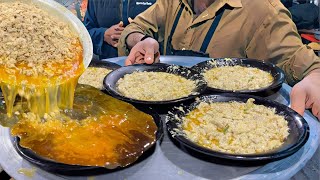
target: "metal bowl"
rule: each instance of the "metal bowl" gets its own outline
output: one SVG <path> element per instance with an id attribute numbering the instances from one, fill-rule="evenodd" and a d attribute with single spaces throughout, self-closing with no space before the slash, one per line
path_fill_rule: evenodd
<path id="1" fill-rule="evenodd" d="M 89 65 L 92 59 L 93 55 L 93 47 L 91 38 L 86 28 L 80 20 L 70 11 L 68 9 L 57 2 L 53 0 L 29 0 L 27 1 L 22 1 L 24 4 L 25 3 L 31 3 L 36 5 L 40 8 L 50 13 L 50 15 L 51 15 L 68 24 L 71 30 L 78 35 L 79 38 L 83 48 L 83 64 L 86 69 Z M 2 2 L 15 2 L 15 1 L 19 2 L 22 0 L 2 0 Z"/>

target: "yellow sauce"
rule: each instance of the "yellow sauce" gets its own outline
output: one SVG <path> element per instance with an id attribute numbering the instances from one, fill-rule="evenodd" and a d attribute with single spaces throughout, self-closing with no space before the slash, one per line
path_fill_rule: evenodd
<path id="1" fill-rule="evenodd" d="M 138 110 L 131 105 L 111 97 L 90 86 L 81 85 L 76 88 L 74 107 L 73 110 L 64 111 L 48 118 L 43 122 L 30 113 L 27 117 L 20 116 L 19 121 L 12 129 L 12 134 L 21 138 L 20 144 L 24 147 L 29 148 L 39 155 L 62 163 L 78 165 L 107 167 L 112 168 L 118 166 L 125 166 L 137 160 L 138 157 L 155 142 L 155 135 L 157 128 L 152 117 Z"/>
<path id="2" fill-rule="evenodd" d="M 72 108 L 74 92 L 75 87 L 79 76 L 83 73 L 84 69 L 82 51 L 79 52 L 72 62 L 70 63 L 53 64 L 51 67 L 45 66 L 45 67 L 49 72 L 52 67 L 55 69 L 59 69 L 59 71 L 51 72 L 54 74 L 50 77 L 42 75 L 32 76 L 28 76 L 20 73 L 21 69 L 28 68 L 26 64 L 17 64 L 15 68 L 10 68 L 0 64 L 0 78 L 2 93 L 5 99 L 6 103 L 7 115 L 11 118 L 13 111 L 13 106 L 17 96 L 18 95 L 28 101 L 28 110 L 41 116 L 42 116 L 46 113 L 57 111 L 61 108 Z M 80 41 L 78 46 L 81 46 Z"/>
<path id="3" fill-rule="evenodd" d="M 35 174 L 36 170 L 35 168 L 30 169 L 24 168 L 20 168 L 18 171 L 19 174 L 22 174 L 29 178 L 33 178 L 34 174 Z"/>
<path id="4" fill-rule="evenodd" d="M 119 166 L 126 166 L 137 160 L 142 153 L 155 143 L 155 135 L 157 128 L 152 117 L 138 110 L 131 105 L 113 98 L 90 86 L 80 86 L 76 89 L 77 82 L 80 75 L 84 72 L 83 57 L 82 58 L 83 48 L 78 39 L 66 52 L 71 51 L 76 55 L 62 56 L 68 58 L 63 61 L 51 61 L 47 59 L 38 59 L 46 62 L 33 65 L 28 64 L 28 60 L 22 61 L 14 61 L 15 64 L 4 63 L 0 64 L 0 83 L 5 102 L 5 107 L 0 107 L 0 124 L 10 126 L 12 135 L 20 137 L 20 145 L 31 150 L 40 156 L 51 159 L 57 162 L 68 164 L 88 166 L 98 166 L 112 168 Z M 19 172 L 29 177 L 33 176 L 34 172 L 26 169 L 20 169 Z M 6 58 L 1 55 L 0 58 Z"/>

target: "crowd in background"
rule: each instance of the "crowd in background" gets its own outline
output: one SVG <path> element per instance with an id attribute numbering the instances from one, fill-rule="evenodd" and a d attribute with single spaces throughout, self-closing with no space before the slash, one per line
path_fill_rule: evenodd
<path id="1" fill-rule="evenodd" d="M 80 19 L 84 22 L 89 31 L 92 38 L 94 42 L 94 52 L 97 56 L 96 58 L 102 59 L 116 57 L 118 56 L 116 49 L 113 45 L 117 45 L 116 41 L 106 38 L 105 36 L 98 32 L 97 27 L 101 31 L 105 31 L 114 25 L 121 25 L 121 20 L 124 26 L 129 22 L 127 18 L 123 18 L 124 13 L 123 9 L 126 8 L 128 9 L 126 16 L 132 19 L 141 12 L 153 4 L 155 0 L 143 1 L 145 0 L 136 1 L 132 0 L 131 4 L 128 6 L 124 6 L 125 3 L 130 3 L 129 0 L 115 0 L 110 1 L 96 0 L 55 0 L 60 3 L 66 7 L 71 11 Z M 319 6 L 320 0 L 280 0 L 288 9 L 292 15 L 292 19 L 295 23 L 298 29 L 315 29 L 319 28 L 320 23 L 319 16 Z M 119 34 L 123 28 L 118 28 L 118 32 Z M 95 8 L 95 4 L 99 4 L 99 8 Z M 90 8 L 85 19 L 88 6 Z M 137 8 L 137 3 L 140 4 L 141 8 Z M 110 12 L 108 13 L 102 13 L 104 12 Z"/>

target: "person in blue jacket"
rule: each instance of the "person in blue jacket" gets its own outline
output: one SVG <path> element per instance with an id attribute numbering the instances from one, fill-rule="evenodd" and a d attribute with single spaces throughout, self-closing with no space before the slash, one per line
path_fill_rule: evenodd
<path id="1" fill-rule="evenodd" d="M 290 12 L 291 13 L 293 22 L 295 23 L 298 29 L 315 29 L 319 28 L 320 21 L 320 17 L 319 4 L 317 5 L 312 2 L 310 3 L 305 0 L 296 0 L 294 3 L 293 0 L 281 0 L 281 1 Z"/>
<path id="2" fill-rule="evenodd" d="M 130 23 L 132 19 L 152 5 L 157 1 L 155 0 L 88 0 L 88 5 L 84 20 L 84 24 L 86 27 L 92 39 L 93 45 L 93 52 L 100 57 L 98 59 L 103 59 L 110 58 L 118 56 L 117 46 L 121 33 L 126 25 Z"/>

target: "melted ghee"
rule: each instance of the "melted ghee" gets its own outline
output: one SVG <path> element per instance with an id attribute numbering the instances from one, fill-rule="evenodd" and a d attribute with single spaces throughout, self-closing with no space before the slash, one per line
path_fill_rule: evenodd
<path id="1" fill-rule="evenodd" d="M 90 86 L 76 86 L 78 78 L 84 71 L 83 59 L 81 50 L 73 61 L 68 63 L 45 65 L 44 70 L 49 71 L 50 76 L 39 74 L 34 74 L 30 76 L 21 73 L 23 69 L 30 68 L 25 64 L 15 64 L 16 68 L 11 68 L 0 65 L 0 83 L 6 107 L 0 107 L 0 124 L 12 127 L 11 131 L 12 135 L 20 137 L 20 145 L 33 151 L 40 156 L 54 160 L 54 161 L 67 164 L 89 166 L 98 166 L 112 168 L 119 166 L 126 166 L 137 160 L 139 156 L 155 142 L 155 135 L 157 128 L 151 116 L 139 111 L 129 104 L 115 99 Z M 21 173 L 28 174 L 26 170 L 22 170 Z"/>
<path id="2" fill-rule="evenodd" d="M 33 178 L 36 171 L 36 169 L 34 168 L 30 169 L 24 168 L 20 168 L 18 171 L 19 174 L 22 174 L 29 178 Z"/>
<path id="3" fill-rule="evenodd" d="M 20 137 L 20 145 L 30 149 L 41 156 L 63 163 L 76 165 L 91 166 L 98 166 L 111 168 L 119 166 L 125 166 L 137 160 L 139 156 L 155 142 L 155 135 L 157 128 L 152 117 L 138 110 L 133 106 L 129 104 L 113 98 L 90 86 L 83 85 L 79 85 L 76 89 L 73 109 L 68 109 L 47 117 L 41 119 L 32 113 L 19 115 L 19 121 L 12 129 L 12 134 Z"/>
<path id="4" fill-rule="evenodd" d="M 20 73 L 24 69 L 31 69 L 34 67 L 28 67 L 27 64 L 16 64 L 16 68 L 10 68 L 0 64 L 0 83 L 3 95 L 5 99 L 6 103 L 7 114 L 10 118 L 14 112 L 13 108 L 17 95 L 28 100 L 28 110 L 42 117 L 46 113 L 59 111 L 59 108 L 72 108 L 74 91 L 78 78 L 84 71 L 82 51 L 79 51 L 73 61 L 68 63 L 53 64 L 50 66 L 44 65 L 45 72 L 52 71 L 52 67 L 58 71 L 50 72 L 53 75 L 49 77 L 41 74 L 29 76 Z M 79 41 L 77 46 L 82 48 Z"/>

